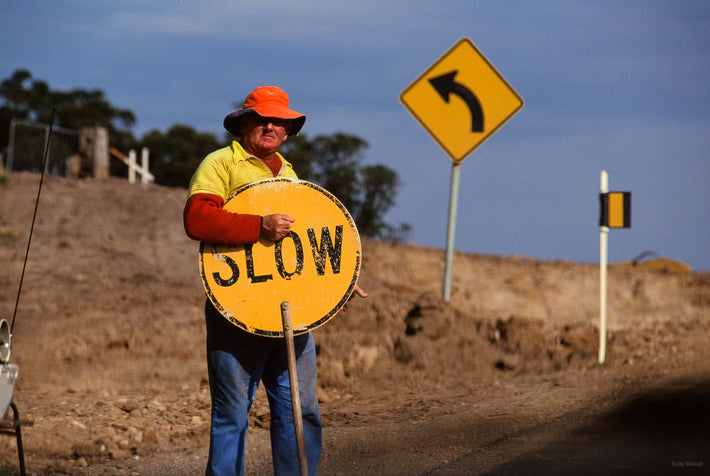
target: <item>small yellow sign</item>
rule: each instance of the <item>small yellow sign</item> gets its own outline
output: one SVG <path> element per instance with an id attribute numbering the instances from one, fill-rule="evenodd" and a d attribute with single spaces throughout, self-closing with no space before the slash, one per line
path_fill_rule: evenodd
<path id="1" fill-rule="evenodd" d="M 524 101 L 468 38 L 462 38 L 400 94 L 400 100 L 404 106 L 447 153 L 455 163 L 461 162 L 523 107 Z"/>
<path id="2" fill-rule="evenodd" d="M 601 211 L 600 214 L 600 226 L 605 226 L 611 228 L 631 228 L 631 192 L 625 192 L 608 192 L 600 194 Z"/>
<path id="3" fill-rule="evenodd" d="M 334 196 L 320 187 L 309 182 L 285 178 L 274 178 L 253 183 L 241 188 L 223 206 L 227 211 L 263 215 L 283 213 L 294 218 L 289 235 L 277 242 L 262 240 L 254 244 L 235 246 L 202 242 L 200 250 L 200 267 L 203 284 L 209 298 L 222 315 L 234 324 L 251 333 L 274 337 L 283 336 L 280 305 L 284 300 L 290 303 L 293 330 L 296 335 L 311 331 L 329 320 L 346 304 L 357 282 L 361 261 L 361 243 L 355 224 L 348 212 Z"/>

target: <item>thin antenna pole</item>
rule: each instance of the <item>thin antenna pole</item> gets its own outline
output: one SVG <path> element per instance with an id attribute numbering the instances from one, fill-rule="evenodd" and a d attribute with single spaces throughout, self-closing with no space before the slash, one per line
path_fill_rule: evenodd
<path id="1" fill-rule="evenodd" d="M 28 241 L 17 295 L 10 331 L 10 335 L 12 335 L 14 327 L 16 315 L 18 310 L 21 293 L 31 242 L 33 232 L 36 218 L 45 171 L 45 167 L 47 163 L 50 148 L 55 112 L 55 107 L 52 111 L 49 130 L 46 141 L 44 157 L 42 163 L 40 181 L 34 209 Z"/>

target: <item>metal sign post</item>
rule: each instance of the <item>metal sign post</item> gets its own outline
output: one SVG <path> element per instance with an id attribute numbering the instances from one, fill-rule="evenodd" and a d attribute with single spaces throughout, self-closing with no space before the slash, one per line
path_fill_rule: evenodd
<path id="1" fill-rule="evenodd" d="M 451 290 L 451 279 L 454 250 L 454 242 L 456 221 L 459 189 L 460 163 L 454 163 L 452 167 L 451 182 L 447 236 L 444 280 L 443 293 L 443 300 L 447 302 L 450 300 Z"/>

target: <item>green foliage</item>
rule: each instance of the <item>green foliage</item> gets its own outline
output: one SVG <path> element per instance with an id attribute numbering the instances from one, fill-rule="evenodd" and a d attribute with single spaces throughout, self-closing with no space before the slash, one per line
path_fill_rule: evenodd
<path id="1" fill-rule="evenodd" d="M 394 199 L 398 182 L 396 173 L 383 165 L 372 166 L 364 167 L 360 170 L 362 178 L 363 198 L 359 204 L 358 217 L 362 228 L 361 232 L 366 236 L 373 236 L 380 235 L 380 231 L 387 227 L 382 218 L 382 210 L 388 210 L 394 203 Z"/>
<path id="2" fill-rule="evenodd" d="M 221 146 L 212 133 L 199 133 L 189 126 L 177 124 L 171 127 L 165 134 L 157 130 L 152 130 L 142 138 L 141 145 L 150 149 L 151 165 L 151 171 L 155 177 L 156 184 L 186 188 L 193 173 L 201 161 L 207 155 Z"/>
<path id="3" fill-rule="evenodd" d="M 313 162 L 316 154 L 313 143 L 309 140 L 305 134 L 298 134 L 300 135 L 290 137 L 281 147 L 281 152 L 292 165 L 297 176 L 305 180 L 312 181 L 313 174 Z"/>
<path id="4" fill-rule="evenodd" d="M 125 151 L 133 139 L 130 129 L 136 121 L 134 113 L 129 110 L 115 108 L 104 96 L 103 91 L 76 89 L 66 92 L 52 90 L 46 82 L 33 78 L 29 71 L 19 68 L 11 76 L 0 83 L 0 97 L 3 101 L 0 107 L 0 148 L 5 149 L 8 144 L 9 124 L 12 119 L 30 120 L 47 124 L 51 120 L 52 109 L 55 108 L 55 125 L 71 129 L 77 129 L 87 126 L 100 126 L 108 129 L 112 145 Z"/>
<path id="5" fill-rule="evenodd" d="M 332 135 L 321 135 L 309 140 L 305 134 L 290 138 L 282 147 L 283 154 L 293 165 L 299 177 L 318 184 L 336 196 L 352 215 L 360 233 L 364 236 L 395 241 L 400 241 L 406 238 L 412 228 L 407 224 L 402 224 L 398 227 L 394 227 L 384 222 L 385 213 L 393 206 L 399 181 L 395 171 L 383 165 L 361 166 L 360 162 L 368 145 L 366 141 L 359 137 L 339 132 Z"/>

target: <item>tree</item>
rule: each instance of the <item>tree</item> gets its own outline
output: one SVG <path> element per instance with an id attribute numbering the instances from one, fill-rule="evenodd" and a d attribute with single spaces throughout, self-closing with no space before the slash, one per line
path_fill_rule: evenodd
<path id="1" fill-rule="evenodd" d="M 0 95 L 3 99 L 3 103 L 0 107 L 0 149 L 4 150 L 8 146 L 9 138 L 9 127 L 10 123 L 13 118 L 22 119 L 28 119 L 31 112 L 30 103 L 30 92 L 25 88 L 25 83 L 31 79 L 31 74 L 25 70 L 16 70 L 10 78 L 3 81 L 0 85 Z"/>
<path id="2" fill-rule="evenodd" d="M 338 132 L 330 136 L 321 135 L 316 137 L 313 142 L 314 161 L 313 180 L 335 195 L 348 210 L 358 210 L 361 205 L 361 186 L 358 167 L 363 154 L 363 150 L 368 147 L 367 142 L 359 137 Z"/>
<path id="3" fill-rule="evenodd" d="M 365 236 L 378 236 L 386 227 L 382 215 L 382 210 L 386 211 L 394 205 L 394 199 L 398 182 L 397 174 L 391 169 L 383 165 L 376 165 L 361 168 L 360 172 L 362 177 L 362 194 L 363 198 L 358 209 L 358 215 L 361 231 Z"/>
<path id="4" fill-rule="evenodd" d="M 151 131 L 142 138 L 141 145 L 149 149 L 151 156 L 151 170 L 157 183 L 162 185 L 186 188 L 193 173 L 201 161 L 207 155 L 221 146 L 213 134 L 207 133 L 200 133 L 190 126 L 175 124 L 164 134 L 156 129 Z"/>
<path id="5" fill-rule="evenodd" d="M 361 167 L 360 162 L 368 145 L 363 138 L 339 132 L 332 135 L 319 135 L 310 141 L 304 133 L 290 139 L 282 146 L 282 150 L 287 159 L 291 162 L 299 177 L 318 184 L 337 197 L 353 217 L 360 233 L 364 236 L 399 241 L 404 240 L 411 228 L 408 224 L 402 224 L 395 228 L 384 221 L 384 215 L 393 206 L 399 181 L 395 171 L 383 165 L 366 166 Z"/>
<path id="6" fill-rule="evenodd" d="M 29 71 L 19 68 L 11 76 L 0 83 L 0 97 L 2 101 L 0 108 L 0 148 L 6 149 L 9 139 L 8 134 L 10 121 L 14 118 L 39 122 L 49 124 L 53 108 L 55 112 L 55 125 L 70 129 L 77 129 L 87 126 L 100 126 L 108 129 L 112 144 L 123 151 L 135 146 L 135 140 L 130 129 L 136 121 L 134 113 L 129 110 L 115 108 L 104 96 L 103 90 L 94 90 L 74 89 L 68 92 L 54 91 L 43 81 L 34 79 Z"/>
<path id="7" fill-rule="evenodd" d="M 308 139 L 306 135 L 302 133 L 296 136 L 290 136 L 286 142 L 281 146 L 281 151 L 292 165 L 297 176 L 305 180 L 312 180 L 314 174 L 313 169 L 313 163 L 315 156 L 314 144 Z"/>

